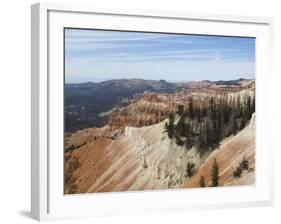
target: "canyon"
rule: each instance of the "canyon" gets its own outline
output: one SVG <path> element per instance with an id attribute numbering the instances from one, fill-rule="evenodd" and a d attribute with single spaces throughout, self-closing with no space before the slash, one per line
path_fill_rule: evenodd
<path id="1" fill-rule="evenodd" d="M 251 108 L 254 104 L 255 81 L 241 79 L 233 81 L 220 81 L 214 82 L 206 81 L 171 84 L 161 81 L 160 85 L 153 83 L 154 87 L 148 91 L 146 86 L 130 98 L 122 97 L 122 103 L 111 104 L 111 108 L 106 108 L 102 115 L 106 116 L 105 123 L 101 126 L 85 128 L 65 133 L 65 194 L 132 191 L 172 189 L 202 187 L 200 181 L 204 178 L 205 187 L 212 187 L 212 168 L 215 159 L 219 168 L 218 178 L 219 186 L 250 185 L 255 184 L 255 124 L 256 116 L 253 110 L 247 115 L 246 106 Z M 216 113 L 222 108 L 234 108 L 239 107 L 244 115 L 234 119 L 236 130 L 230 132 L 231 116 L 229 122 L 222 125 L 227 135 L 223 132 L 209 144 L 199 144 L 203 139 L 209 137 L 202 134 L 207 132 L 208 124 L 214 122 L 215 126 L 219 124 L 216 120 L 218 115 L 211 119 L 212 115 L 211 106 Z M 243 169 L 238 176 L 233 176 L 234 172 L 243 160 L 247 160 L 247 169 Z M 184 128 L 190 127 L 191 137 L 185 133 L 179 134 L 180 123 Z M 169 136 L 167 128 L 168 124 L 174 125 L 173 135 Z M 187 171 L 188 164 L 192 164 L 191 172 Z M 170 114 L 174 114 L 174 118 L 171 122 Z M 186 115 L 179 111 L 181 107 Z M 194 113 L 190 112 L 194 106 Z M 197 119 L 198 113 L 202 114 Z M 214 131 L 218 129 L 209 129 Z"/>

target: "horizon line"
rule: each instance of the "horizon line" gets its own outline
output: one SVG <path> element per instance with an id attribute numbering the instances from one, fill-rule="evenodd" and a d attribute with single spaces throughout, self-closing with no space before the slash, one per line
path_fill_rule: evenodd
<path id="1" fill-rule="evenodd" d="M 152 81 L 163 81 L 171 83 L 191 82 L 209 81 L 210 82 L 223 81 L 227 81 L 244 80 L 255 80 L 255 76 L 254 78 L 247 78 L 239 77 L 241 78 L 233 79 L 226 79 L 212 80 L 208 79 L 192 80 L 174 80 L 156 79 L 150 79 L 132 78 L 118 78 L 106 79 L 99 81 L 92 81 L 92 80 L 80 82 L 66 82 L 65 80 L 64 84 L 77 84 L 94 83 L 100 83 L 108 81 L 125 80 L 135 80 Z"/>

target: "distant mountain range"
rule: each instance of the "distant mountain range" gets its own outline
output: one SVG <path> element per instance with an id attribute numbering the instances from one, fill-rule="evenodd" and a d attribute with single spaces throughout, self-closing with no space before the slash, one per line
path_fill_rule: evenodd
<path id="1" fill-rule="evenodd" d="M 145 92 L 166 93 L 171 93 L 180 91 L 187 88 L 199 88 L 203 87 L 224 85 L 231 86 L 240 86 L 244 83 L 252 82 L 252 80 L 241 79 L 226 81 L 208 81 L 210 80 L 174 83 L 163 80 L 159 80 L 125 79 L 118 79 L 114 80 L 110 80 L 97 83 L 91 82 L 72 84 L 65 84 L 65 103 L 64 107 L 65 111 L 65 132 L 71 132 L 90 127 L 103 127 L 107 120 L 107 112 L 116 106 L 125 106 L 129 104 L 131 99 Z M 102 116 L 98 115 L 102 114 Z"/>

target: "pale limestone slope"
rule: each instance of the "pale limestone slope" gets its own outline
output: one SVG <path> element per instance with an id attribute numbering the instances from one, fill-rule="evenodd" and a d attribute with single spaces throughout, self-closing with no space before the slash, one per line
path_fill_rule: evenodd
<path id="1" fill-rule="evenodd" d="M 88 192 L 121 191 L 130 190 L 134 191 L 139 190 L 166 189 L 182 187 L 186 180 L 185 173 L 186 165 L 188 161 L 192 161 L 198 166 L 200 162 L 200 158 L 195 149 L 187 150 L 178 146 L 168 138 L 166 133 L 163 133 L 165 120 L 161 123 L 147 127 L 138 128 L 126 127 L 124 136 L 120 137 L 107 146 L 104 151 L 112 155 L 113 162 L 107 169 L 87 191 Z"/>

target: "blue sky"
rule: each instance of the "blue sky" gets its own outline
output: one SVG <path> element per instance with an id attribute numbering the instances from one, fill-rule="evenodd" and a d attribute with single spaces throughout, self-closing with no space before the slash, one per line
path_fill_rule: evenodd
<path id="1" fill-rule="evenodd" d="M 167 34 L 132 32 L 106 31 L 96 30 L 70 29 L 65 29 L 65 75 L 66 83 L 74 83 L 91 81 L 98 82 L 110 79 L 131 78 L 152 79 L 157 80 L 164 79 L 168 81 L 212 80 L 228 80 L 242 78 L 255 78 L 255 39 L 249 38 L 191 35 Z"/>

